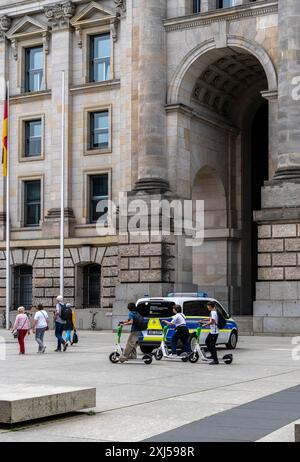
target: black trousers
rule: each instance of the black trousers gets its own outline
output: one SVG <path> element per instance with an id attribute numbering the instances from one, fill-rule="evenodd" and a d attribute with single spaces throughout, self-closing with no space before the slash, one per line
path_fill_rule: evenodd
<path id="1" fill-rule="evenodd" d="M 216 343 L 218 338 L 218 334 L 213 334 L 209 333 L 206 339 L 206 345 L 208 350 L 211 354 L 212 358 L 214 362 L 218 362 L 218 359 L 216 347 Z"/>

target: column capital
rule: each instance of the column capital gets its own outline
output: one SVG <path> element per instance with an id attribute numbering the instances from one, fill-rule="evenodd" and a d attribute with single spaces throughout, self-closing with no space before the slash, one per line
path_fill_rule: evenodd
<path id="1" fill-rule="evenodd" d="M 53 29 L 59 29 L 69 27 L 70 19 L 74 16 L 76 7 L 72 1 L 65 1 L 67 2 L 58 3 L 44 7 L 43 10 L 46 17 Z"/>
<path id="2" fill-rule="evenodd" d="M 116 9 L 117 13 L 125 13 L 127 8 L 126 1 L 127 0 L 114 0 L 114 2 L 116 5 Z"/>
<path id="3" fill-rule="evenodd" d="M 5 39 L 6 33 L 10 28 L 11 26 L 11 18 L 6 15 L 2 15 L 4 16 L 0 16 L 0 41 L 2 41 Z"/>

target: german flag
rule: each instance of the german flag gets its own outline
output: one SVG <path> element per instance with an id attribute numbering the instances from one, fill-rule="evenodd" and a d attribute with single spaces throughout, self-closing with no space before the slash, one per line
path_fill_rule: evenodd
<path id="1" fill-rule="evenodd" d="M 4 105 L 4 115 L 3 119 L 2 138 L 2 158 L 3 172 L 3 176 L 6 177 L 7 175 L 7 147 L 8 127 L 8 93 L 6 88 L 6 91 Z"/>

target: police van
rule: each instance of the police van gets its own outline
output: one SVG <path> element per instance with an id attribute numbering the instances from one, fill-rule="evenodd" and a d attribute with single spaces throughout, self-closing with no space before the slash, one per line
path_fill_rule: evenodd
<path id="1" fill-rule="evenodd" d="M 220 302 L 212 298 L 209 298 L 205 292 L 200 292 L 195 294 L 181 293 L 172 293 L 165 297 L 145 297 L 138 300 L 136 304 L 137 310 L 148 322 L 147 330 L 141 333 L 139 340 L 139 345 L 143 353 L 150 353 L 159 346 L 162 340 L 164 324 L 161 321 L 166 320 L 171 321 L 173 314 L 173 305 L 179 305 L 182 307 L 190 334 L 190 340 L 191 347 L 195 341 L 196 331 L 200 320 L 204 321 L 208 319 L 210 315 L 206 304 L 211 300 L 215 303 L 217 311 L 223 314 L 227 322 L 225 328 L 220 330 L 217 345 L 224 345 L 229 349 L 235 349 L 238 341 L 238 327 L 236 323 Z M 201 332 L 200 342 L 204 345 L 207 336 L 210 330 L 209 327 L 204 327 Z M 171 328 L 168 330 L 167 343 L 170 344 L 175 329 Z"/>

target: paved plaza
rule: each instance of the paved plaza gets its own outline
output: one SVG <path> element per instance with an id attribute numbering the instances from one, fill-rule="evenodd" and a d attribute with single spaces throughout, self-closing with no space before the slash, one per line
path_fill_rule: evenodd
<path id="1" fill-rule="evenodd" d="M 238 348 L 234 353 L 234 363 L 230 366 L 221 365 L 213 367 L 200 363 L 196 365 L 163 361 L 155 362 L 150 367 L 143 364 L 112 365 L 107 358 L 115 343 L 115 335 L 109 332 L 80 332 L 80 343 L 65 354 L 54 353 L 55 344 L 53 332 L 46 333 L 47 355 L 37 355 L 33 335 L 27 342 L 27 356 L 18 356 L 18 345 L 10 334 L 0 329 L 0 335 L 5 338 L 7 351 L 6 360 L 0 361 L 2 385 L 20 384 L 97 387 L 97 406 L 93 413 L 86 411 L 10 429 L 0 427 L 0 442 L 31 441 L 74 441 L 99 442 L 178 441 L 293 441 L 293 424 L 300 419 L 300 360 L 292 360 L 292 339 L 285 337 L 241 337 Z"/>

